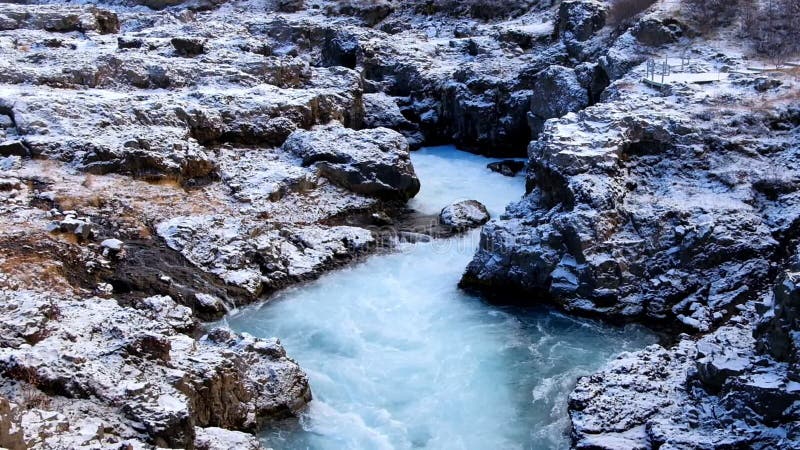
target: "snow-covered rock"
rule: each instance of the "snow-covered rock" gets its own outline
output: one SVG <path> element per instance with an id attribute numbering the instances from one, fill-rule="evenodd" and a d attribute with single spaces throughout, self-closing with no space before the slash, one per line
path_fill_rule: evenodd
<path id="1" fill-rule="evenodd" d="M 483 229 L 481 248 L 467 270 L 463 285 L 510 287 L 550 295 L 552 301 L 571 311 L 629 320 L 666 321 L 705 332 L 720 323 L 732 305 L 755 298 L 768 278 L 769 262 L 778 249 L 773 232 L 783 229 L 775 222 L 778 212 L 769 208 L 775 200 L 755 194 L 762 173 L 798 152 L 791 142 L 792 133 L 787 131 L 766 160 L 761 155 L 761 143 L 738 139 L 759 131 L 744 124 L 722 128 L 714 122 L 696 120 L 704 107 L 693 111 L 690 101 L 626 92 L 613 100 L 546 122 L 542 136 L 529 147 L 528 196 L 508 210 L 507 216 L 489 223 Z M 784 214 L 797 211 L 786 207 L 797 201 L 789 192 L 780 196 Z M 749 120 L 764 123 L 769 117 L 746 114 Z M 727 145 L 741 150 L 731 154 L 717 150 Z"/>
<path id="2" fill-rule="evenodd" d="M 366 229 L 344 226 L 331 227 L 317 226 L 265 226 L 254 221 L 226 217 L 202 216 L 198 217 L 178 217 L 159 224 L 156 230 L 170 247 L 182 253 L 187 259 L 200 268 L 219 277 L 227 283 L 241 288 L 253 298 L 259 296 L 265 288 L 272 290 L 290 283 L 314 278 L 324 270 L 352 257 L 365 250 L 374 240 L 370 232 Z"/>
<path id="3" fill-rule="evenodd" d="M 536 134 L 540 133 L 546 120 L 552 118 L 559 118 L 570 112 L 577 112 L 589 105 L 589 92 L 579 81 L 575 70 L 561 66 L 553 65 L 537 74 L 531 98 L 530 123 L 532 131 Z"/>
<path id="4" fill-rule="evenodd" d="M 419 192 L 420 184 L 410 160 L 408 144 L 403 136 L 389 129 L 379 128 L 356 131 L 334 124 L 317 127 L 309 131 L 299 130 L 292 134 L 283 145 L 283 149 L 300 157 L 306 166 L 314 165 L 322 176 L 354 192 L 390 200 L 408 200 Z"/>
<path id="5" fill-rule="evenodd" d="M 173 319 L 181 330 L 186 326 L 186 310 L 167 299 L 151 299 L 152 313 L 121 307 L 114 300 L 94 298 L 87 299 L 59 298 L 28 291 L 1 291 L 0 295 L 7 310 L 0 320 L 3 328 L 18 329 L 16 323 L 38 321 L 41 332 L 27 335 L 24 342 L 8 342 L 0 351 L 0 394 L 14 403 L 30 402 L 33 394 L 43 389 L 53 396 L 51 402 L 43 402 L 18 418 L 28 448 L 43 448 L 80 439 L 82 445 L 109 445 L 133 439 L 159 446 L 182 447 L 193 445 L 197 427 L 220 427 L 235 430 L 254 431 L 265 421 L 298 411 L 311 398 L 307 379 L 296 363 L 288 359 L 278 341 L 262 340 L 217 328 L 198 340 L 180 332 L 170 324 Z M 8 402 L 1 401 L 0 416 L 8 416 Z M 201 432 L 201 440 L 208 438 L 208 433 Z M 173 318 L 162 322 L 164 316 Z"/>
<path id="6" fill-rule="evenodd" d="M 597 373 L 580 379 L 570 398 L 570 411 L 576 448 L 650 448 L 657 447 L 710 449 L 743 446 L 760 449 L 777 448 L 794 448 L 800 445 L 797 438 L 799 413 L 795 406 L 800 399 L 800 391 L 796 384 L 797 367 L 771 358 L 757 350 L 752 328 L 755 311 L 751 303 L 736 325 L 722 327 L 696 341 L 684 335 L 674 347 L 666 348 L 656 345 L 639 352 L 623 354 Z"/>
<path id="7" fill-rule="evenodd" d="M 105 248 L 111 251 L 118 252 L 122 250 L 124 246 L 124 242 L 118 239 L 111 238 L 113 239 L 107 239 L 101 242 L 101 247 Z"/>
<path id="8" fill-rule="evenodd" d="M 481 226 L 489 220 L 490 216 L 485 206 L 479 202 L 474 200 L 466 200 L 451 204 L 442 209 L 440 213 L 440 219 L 441 223 L 452 228 L 465 229 Z"/>

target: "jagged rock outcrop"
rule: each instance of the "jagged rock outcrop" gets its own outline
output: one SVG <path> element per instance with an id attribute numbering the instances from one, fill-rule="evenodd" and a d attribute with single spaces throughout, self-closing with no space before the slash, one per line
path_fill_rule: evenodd
<path id="1" fill-rule="evenodd" d="M 659 46 L 675 42 L 687 34 L 688 27 L 674 18 L 661 16 L 654 14 L 642 18 L 631 31 L 638 41 L 649 46 Z"/>
<path id="2" fill-rule="evenodd" d="M 605 26 L 607 11 L 607 6 L 601 2 L 582 0 L 568 0 L 560 3 L 557 15 L 557 20 L 554 32 L 557 37 L 567 40 L 585 41 L 591 38 L 594 34 Z"/>
<path id="3" fill-rule="evenodd" d="M 399 132 L 405 136 L 408 142 L 410 150 L 414 150 L 422 146 L 425 138 L 419 130 L 419 126 L 410 121 L 404 117 L 396 101 L 391 97 L 383 93 L 370 93 L 363 96 L 364 108 L 364 127 L 369 128 L 375 128 L 382 127 L 391 129 Z"/>
<path id="4" fill-rule="evenodd" d="M 342 0 L 327 6 L 326 13 L 333 15 L 339 15 L 354 16 L 360 18 L 366 26 L 375 26 L 395 10 L 392 2 L 385 0 L 372 0 L 368 1 L 358 0 Z"/>
<path id="5" fill-rule="evenodd" d="M 758 339 L 758 350 L 770 355 L 777 360 L 791 364 L 794 370 L 798 370 L 800 362 L 798 350 L 800 350 L 800 333 L 796 330 L 800 329 L 800 316 L 798 312 L 800 308 L 800 273 L 792 271 L 782 275 L 775 287 L 772 295 L 763 307 L 765 311 L 757 325 L 755 333 Z M 791 269 L 793 270 L 800 268 L 796 266 Z"/>
<path id="6" fill-rule="evenodd" d="M 139 304 L 139 309 L 120 307 L 115 300 L 96 298 L 58 298 L 34 292 L 5 290 L 1 293 L 5 312 L 2 318 L 2 328 L 19 330 L 19 323 L 29 324 L 19 341 L 6 341 L 0 352 L 0 391 L 5 398 L 27 410 L 18 420 L 27 448 L 49 448 L 71 442 L 75 445 L 109 445 L 132 440 L 159 446 L 190 447 L 194 445 L 197 427 L 215 427 L 251 431 L 268 419 L 284 417 L 297 411 L 311 398 L 306 375 L 288 358 L 279 343 L 217 329 L 198 340 L 179 332 L 186 329 L 193 330 L 190 311 L 168 298 Z M 181 318 L 175 327 L 161 317 Z M 35 421 L 49 421 L 50 430 Z M 96 434 L 84 433 L 90 423 Z M 157 303 L 159 310 L 148 309 Z M 9 443 L 17 438 L 9 434 Z"/>
<path id="7" fill-rule="evenodd" d="M 787 79 L 757 89 L 757 74 L 720 75 L 711 88 L 675 80 L 662 92 L 638 86 L 646 71 L 640 46 L 668 46 L 692 33 L 662 11 L 645 15 L 632 30 L 622 32 L 590 71 L 588 65 L 560 71 L 581 96 L 575 112 L 559 111 L 542 123 L 541 135 L 529 145 L 528 195 L 483 228 L 481 247 L 463 277 L 462 286 L 500 298 L 514 298 L 530 304 L 548 300 L 572 312 L 619 321 L 640 321 L 669 330 L 684 329 L 696 334 L 621 356 L 596 374 L 581 378 L 570 399 L 573 447 L 599 449 L 636 448 L 791 448 L 798 447 L 796 365 L 795 262 L 786 262 L 799 228 L 797 174 L 788 162 L 797 156 L 796 101 L 784 102 L 777 91 Z M 747 65 L 739 59 L 716 60 L 712 50 L 693 50 L 691 63 L 684 61 L 682 69 L 693 74 Z M 594 29 L 597 37 L 565 43 L 573 58 L 593 53 L 604 32 Z M 598 70 L 613 82 L 602 95 L 595 97 L 585 75 Z M 542 104 L 553 107 L 571 99 L 568 93 Z M 789 268 L 768 295 L 777 270 Z M 753 107 L 768 103 L 770 112 Z M 762 99 L 761 92 L 774 92 Z"/>
<path id="8" fill-rule="evenodd" d="M 289 136 L 282 148 L 300 157 L 306 167 L 314 164 L 320 175 L 345 188 L 357 193 L 389 200 L 409 200 L 420 190 L 420 184 L 411 164 L 407 140 L 401 135 L 389 129 L 379 128 L 356 131 L 336 125 L 317 127 L 309 131 L 299 130 Z"/>
<path id="9" fill-rule="evenodd" d="M 0 30 L 4 31 L 15 30 L 42 30 L 50 32 L 66 33 L 78 31 L 83 33 L 94 32 L 105 34 L 115 33 L 119 31 L 120 25 L 118 16 L 114 12 L 92 6 L 79 6 L 45 5 L 34 8 L 30 8 L 22 5 L 4 4 L 0 10 L 2 17 L 0 21 Z"/>
<path id="10" fill-rule="evenodd" d="M 571 56 L 579 56 L 585 49 L 589 40 L 606 25 L 608 5 L 602 2 L 594 0 L 567 0 L 560 3 L 554 28 L 554 36 L 562 41 Z"/>
<path id="11" fill-rule="evenodd" d="M 674 347 L 653 346 L 639 352 L 622 355 L 598 373 L 581 379 L 570 398 L 570 408 L 573 425 L 573 438 L 576 448 L 647 448 L 658 447 L 712 449 L 721 447 L 774 448 L 797 448 L 800 444 L 799 412 L 800 390 L 797 386 L 798 368 L 796 361 L 786 355 L 786 340 L 797 325 L 790 310 L 795 310 L 798 288 L 794 283 L 795 273 L 786 273 L 779 281 L 764 303 L 750 303 L 731 325 L 721 327 L 696 341 L 684 334 Z M 762 317 L 757 311 L 766 312 Z"/>
<path id="12" fill-rule="evenodd" d="M 721 323 L 732 306 L 759 295 L 755 286 L 763 286 L 780 246 L 774 238 L 786 232 L 776 221 L 796 223 L 794 194 L 787 192 L 780 197 L 783 213 L 777 212 L 775 201 L 758 193 L 761 180 L 768 176 L 770 164 L 780 164 L 798 151 L 791 143 L 796 129 L 784 131 L 784 140 L 768 151 L 757 142 L 741 140 L 739 136 L 758 134 L 762 125 L 773 120 L 766 116 L 748 114 L 724 128 L 708 126 L 702 106 L 695 111 L 662 97 L 626 93 L 620 97 L 546 123 L 542 136 L 531 144 L 528 179 L 530 192 L 525 199 L 509 209 L 506 216 L 485 226 L 481 248 L 468 268 L 462 284 L 470 287 L 507 286 L 539 296 L 544 295 L 568 310 L 615 319 L 678 324 L 704 332 Z M 690 97 L 703 90 L 689 90 L 678 95 Z M 748 176 L 740 168 L 749 167 Z"/>
<path id="13" fill-rule="evenodd" d="M 559 118 L 570 112 L 577 112 L 588 106 L 590 101 L 589 92 L 580 82 L 575 70 L 561 66 L 553 65 L 544 70 L 536 75 L 536 80 L 532 92 L 529 117 L 530 128 L 535 135 L 540 134 L 546 120 L 552 118 Z"/>

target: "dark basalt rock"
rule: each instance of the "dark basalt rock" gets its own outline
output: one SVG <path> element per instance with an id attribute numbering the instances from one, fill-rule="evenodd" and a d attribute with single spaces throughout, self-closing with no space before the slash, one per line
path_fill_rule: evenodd
<path id="1" fill-rule="evenodd" d="M 486 167 L 495 172 L 499 173 L 505 176 L 512 177 L 516 176 L 518 173 L 524 169 L 525 164 L 523 161 L 509 160 L 505 160 L 503 161 L 489 163 Z"/>
<path id="2" fill-rule="evenodd" d="M 94 10 L 95 19 L 97 22 L 98 31 L 102 34 L 107 34 L 118 33 L 120 30 L 120 21 L 117 15 L 113 12 L 99 9 Z"/>
<path id="3" fill-rule="evenodd" d="M 321 51 L 322 57 L 322 64 L 326 66 L 340 66 L 355 70 L 360 45 L 357 36 L 344 30 L 338 30 L 330 29 L 325 32 L 325 40 Z"/>
<path id="4" fill-rule="evenodd" d="M 281 12 L 292 13 L 304 10 L 306 7 L 305 0 L 277 0 L 277 10 Z"/>
<path id="5" fill-rule="evenodd" d="M 538 135 L 542 130 L 545 120 L 562 116 L 570 112 L 576 112 L 589 105 L 589 94 L 586 88 L 580 84 L 576 70 L 555 65 L 549 67 L 536 75 L 532 91 L 529 124 L 534 135 Z"/>
<path id="6" fill-rule="evenodd" d="M 568 0 L 561 2 L 557 15 L 555 29 L 555 37 L 567 40 L 585 41 L 591 38 L 594 34 L 605 26 L 607 14 L 607 5 L 601 2 L 592 0 Z"/>
<path id="7" fill-rule="evenodd" d="M 205 44 L 204 40 L 197 38 L 176 37 L 171 39 L 171 43 L 175 49 L 177 54 L 184 57 L 194 57 L 204 53 L 205 51 Z"/>
<path id="8" fill-rule="evenodd" d="M 118 48 L 123 49 L 141 48 L 144 44 L 143 39 L 134 38 L 118 37 L 117 42 Z"/>
<path id="9" fill-rule="evenodd" d="M 8 140 L 10 141 L 0 142 L 0 156 L 30 156 L 31 152 L 27 145 L 23 141 L 19 140 Z"/>
<path id="10" fill-rule="evenodd" d="M 800 330 L 800 272 L 787 272 L 781 278 L 774 288 L 771 304 L 766 305 L 767 310 L 755 330 L 755 334 L 758 339 L 758 346 L 759 350 L 772 356 L 779 361 L 787 362 L 797 365 L 800 361 L 800 333 L 796 330 Z"/>
<path id="11" fill-rule="evenodd" d="M 342 0 L 326 7 L 326 13 L 333 15 L 339 15 L 354 16 L 360 18 L 366 26 L 374 26 L 381 22 L 394 11 L 394 7 L 392 3 L 386 0 Z"/>
<path id="12" fill-rule="evenodd" d="M 135 2 L 156 10 L 161 10 L 166 8 L 184 4 L 189 2 L 191 0 L 134 0 Z"/>
<path id="13" fill-rule="evenodd" d="M 482 225 L 489 221 L 490 216 L 485 206 L 476 200 L 466 200 L 451 204 L 442 209 L 439 217 L 442 224 L 458 230 L 464 230 L 477 227 Z"/>
<path id="14" fill-rule="evenodd" d="M 647 17 L 637 23 L 632 32 L 636 39 L 643 44 L 650 46 L 659 46 L 670 43 L 675 42 L 685 34 L 685 26 L 676 20 L 671 18 Z"/>
<path id="15" fill-rule="evenodd" d="M 651 202 L 649 191 L 668 185 L 673 195 L 680 195 L 683 176 L 692 185 L 728 166 L 727 158 L 714 161 L 718 166 L 665 170 L 664 161 L 670 160 L 679 168 L 694 156 L 684 151 L 701 133 L 675 103 L 648 100 L 636 107 L 639 100 L 629 97 L 548 121 L 541 137 L 529 147 L 528 197 L 508 209 L 507 217 L 488 223 L 483 230 L 481 247 L 462 280 L 463 286 L 513 288 L 541 295 L 545 291 L 552 301 L 568 310 L 622 320 L 640 320 L 663 324 L 667 322 L 706 332 L 722 321 L 731 307 L 759 295 L 754 286 L 763 286 L 769 279 L 770 261 L 779 249 L 769 225 L 777 218 L 757 214 L 748 203 L 738 201 L 739 190 L 730 190 L 724 195 L 740 207 L 729 208 L 730 203 L 707 202 L 699 206 L 670 201 L 657 206 Z M 793 190 L 780 195 L 783 216 L 798 212 L 785 206 L 797 201 Z M 788 146 L 777 158 L 789 157 L 797 151 Z M 722 195 L 716 190 L 713 198 L 722 201 Z M 595 132 L 601 129 L 614 130 L 609 134 Z M 654 240 L 639 240 L 645 234 Z M 592 131 L 580 131 L 584 125 Z"/>

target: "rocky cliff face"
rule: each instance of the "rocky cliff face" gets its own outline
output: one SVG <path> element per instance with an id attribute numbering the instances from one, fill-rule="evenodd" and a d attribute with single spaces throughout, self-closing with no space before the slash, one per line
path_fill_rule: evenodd
<path id="1" fill-rule="evenodd" d="M 788 272 L 781 275 L 774 291 L 765 295 L 764 301 L 743 306 L 743 313 L 698 340 L 682 334 L 677 345 L 669 349 L 654 345 L 641 352 L 622 355 L 598 373 L 581 379 L 570 398 L 570 406 L 575 444 L 579 448 L 650 448 L 654 447 L 714 449 L 723 447 L 772 448 L 795 448 L 798 444 L 798 403 L 800 396 L 796 355 L 796 320 L 797 296 L 796 273 Z"/>
<path id="2" fill-rule="evenodd" d="M 676 342 L 620 357 L 599 373 L 580 380 L 570 401 L 574 443 L 577 448 L 793 448 L 797 445 L 795 368 L 792 361 L 796 326 L 791 306 L 794 288 L 790 258 L 800 222 L 796 165 L 800 139 L 796 80 L 790 74 L 750 72 L 741 54 L 732 54 L 723 39 L 687 40 L 675 10 L 659 9 L 643 16 L 632 28 L 617 37 L 598 60 L 612 82 L 595 105 L 589 107 L 568 69 L 549 68 L 550 85 L 572 86 L 570 94 L 547 102 L 557 118 L 543 122 L 541 133 L 528 147 L 528 195 L 484 227 L 480 248 L 462 279 L 462 286 L 525 304 L 551 302 L 571 312 L 620 322 L 637 321 L 665 330 L 671 337 L 684 330 Z M 648 67 L 636 60 L 637 49 L 648 46 L 661 57 L 677 54 L 693 44 L 688 72 L 726 72 L 708 79 L 707 84 L 675 83 L 653 89 L 642 83 Z M 588 20 L 572 32 L 567 51 L 578 56 L 588 48 L 578 36 L 596 27 Z M 564 1 L 558 17 L 579 17 L 567 5 Z"/>
<path id="3" fill-rule="evenodd" d="M 567 309 L 623 320 L 642 320 L 665 325 L 673 321 L 703 332 L 722 322 L 731 306 L 756 297 L 771 277 L 770 268 L 793 235 L 797 209 L 793 188 L 774 196 L 771 186 L 786 186 L 797 176 L 787 162 L 797 157 L 795 130 L 774 131 L 774 121 L 790 120 L 796 113 L 796 105 L 778 106 L 768 113 L 733 110 L 719 118 L 694 96 L 707 95 L 702 88 L 665 96 L 615 91 L 604 103 L 547 123 L 542 137 L 531 144 L 528 180 L 531 192 L 502 219 L 489 225 L 483 235 L 483 247 L 469 268 L 464 284 L 477 286 L 498 279 L 522 291 L 543 293 Z M 719 96 L 749 90 L 754 97 L 756 92 L 733 79 L 728 86 L 715 89 Z M 777 165 L 788 168 L 777 175 L 773 170 Z"/>

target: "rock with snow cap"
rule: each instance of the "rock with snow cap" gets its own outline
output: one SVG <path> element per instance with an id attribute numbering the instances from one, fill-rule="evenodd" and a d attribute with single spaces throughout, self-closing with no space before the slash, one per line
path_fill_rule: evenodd
<path id="1" fill-rule="evenodd" d="M 302 158 L 304 165 L 314 165 L 319 171 L 320 175 L 354 192 L 390 200 L 408 200 L 419 192 L 420 184 L 410 160 L 407 141 L 399 133 L 383 128 L 370 129 L 355 131 L 334 124 L 315 128 L 309 131 L 300 130 L 292 134 L 283 145 L 283 149 Z"/>
<path id="2" fill-rule="evenodd" d="M 476 200 L 466 200 L 451 204 L 444 208 L 440 213 L 440 219 L 441 223 L 452 228 L 465 229 L 477 227 L 482 225 L 487 222 L 490 218 L 489 214 L 485 206 Z"/>

